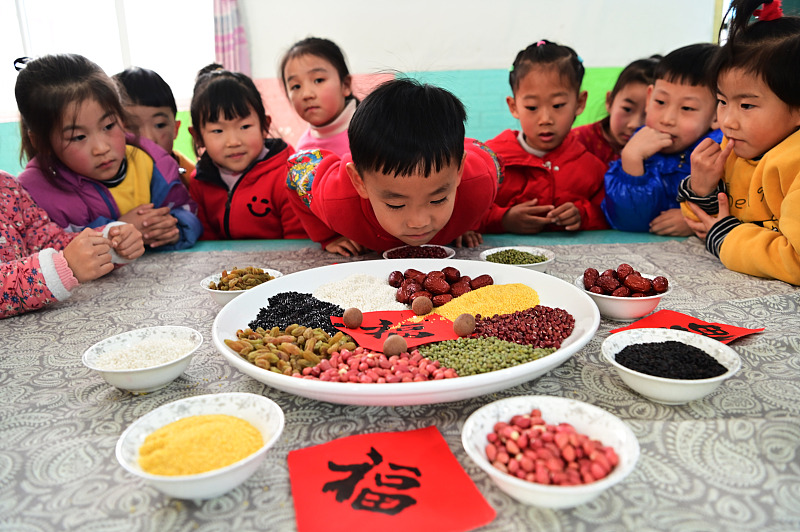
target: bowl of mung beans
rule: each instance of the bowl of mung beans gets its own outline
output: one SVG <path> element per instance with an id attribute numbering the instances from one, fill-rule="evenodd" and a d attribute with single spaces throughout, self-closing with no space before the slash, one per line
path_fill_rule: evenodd
<path id="1" fill-rule="evenodd" d="M 712 393 L 726 380 L 733 376 L 741 367 L 741 358 L 732 348 L 715 339 L 692 332 L 673 329 L 653 328 L 640 328 L 621 331 L 606 338 L 601 345 L 602 354 L 626 385 L 644 397 L 658 403 L 676 405 L 700 399 Z"/>
<path id="2" fill-rule="evenodd" d="M 273 401 L 259 394 L 233 392 L 194 396 L 168 403 L 144 415 L 133 423 L 123 433 L 116 444 L 116 457 L 123 468 L 168 496 L 181 499 L 208 499 L 220 496 L 242 484 L 259 470 L 265 459 L 268 451 L 278 440 L 284 427 L 285 419 L 281 408 Z"/>
<path id="3" fill-rule="evenodd" d="M 208 276 L 201 281 L 201 286 L 219 306 L 223 306 L 245 291 L 254 287 L 282 276 L 282 272 L 268 268 L 262 268 L 249 266 L 241 268 L 237 267 Z"/>
<path id="4" fill-rule="evenodd" d="M 552 264 L 555 258 L 554 252 L 543 248 L 527 246 L 509 246 L 492 248 L 481 252 L 480 259 L 489 262 L 500 264 L 507 264 L 543 272 Z"/>
<path id="5" fill-rule="evenodd" d="M 84 365 L 98 373 L 112 386 L 136 394 L 141 394 L 155 391 L 166 386 L 181 375 L 189 365 L 194 354 L 203 342 L 203 337 L 199 332 L 188 327 L 178 326 L 154 326 L 121 333 L 99 341 L 84 352 L 82 359 Z"/>
<path id="6" fill-rule="evenodd" d="M 462 444 L 469 458 L 485 472 L 502 491 L 524 504 L 547 508 L 570 508 L 589 502 L 613 486 L 623 481 L 635 467 L 640 451 L 636 436 L 624 421 L 599 407 L 569 398 L 531 395 L 506 398 L 488 404 L 473 412 L 466 421 L 462 430 Z"/>

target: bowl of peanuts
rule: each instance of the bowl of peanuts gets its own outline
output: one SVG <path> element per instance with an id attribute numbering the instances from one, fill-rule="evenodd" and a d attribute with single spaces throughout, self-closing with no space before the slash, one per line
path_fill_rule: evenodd
<path id="1" fill-rule="evenodd" d="M 245 291 L 253 287 L 282 276 L 282 272 L 267 268 L 249 267 L 241 268 L 236 267 L 208 276 L 201 281 L 201 286 L 219 306 L 223 306 Z"/>
<path id="2" fill-rule="evenodd" d="M 168 496 L 180 499 L 208 499 L 220 496 L 242 484 L 260 469 L 269 450 L 280 438 L 285 422 L 283 411 L 275 402 L 259 394 L 231 392 L 195 396 L 174 401 L 158 407 L 132 423 L 120 436 L 115 451 L 118 462 L 127 471 Z"/>
<path id="3" fill-rule="evenodd" d="M 582 275 L 577 277 L 574 284 L 581 289 L 585 290 L 598 307 L 601 316 L 608 319 L 618 321 L 632 321 L 650 314 L 659 304 L 662 298 L 670 293 L 672 287 L 665 276 L 641 273 L 637 271 L 630 265 L 624 263 L 613 269 L 607 269 L 600 273 L 596 268 L 587 268 Z"/>
<path id="4" fill-rule="evenodd" d="M 493 402 L 478 409 L 465 422 L 462 432 L 462 444 L 469 458 L 484 471 L 501 490 L 522 503 L 545 508 L 570 508 L 586 503 L 598 497 L 606 490 L 623 481 L 635 467 L 640 451 L 637 438 L 625 422 L 601 408 L 572 399 L 548 396 L 517 396 Z"/>

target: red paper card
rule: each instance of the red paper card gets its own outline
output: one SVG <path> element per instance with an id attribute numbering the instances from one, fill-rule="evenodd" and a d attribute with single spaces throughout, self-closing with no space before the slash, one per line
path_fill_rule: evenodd
<path id="1" fill-rule="evenodd" d="M 614 333 L 628 329 L 647 328 L 668 328 L 689 331 L 718 340 L 723 343 L 727 344 L 738 338 L 751 334 L 763 331 L 765 328 L 749 329 L 718 323 L 706 322 L 685 314 L 669 310 L 660 310 L 625 327 L 620 328 L 610 331 Z"/>
<path id="2" fill-rule="evenodd" d="M 440 341 L 457 339 L 458 337 L 453 330 L 453 322 L 436 314 L 429 315 L 419 322 L 410 322 L 402 323 L 399 327 L 393 328 L 398 324 L 416 316 L 410 309 L 401 311 L 381 311 L 364 313 L 361 327 L 354 329 L 344 327 L 341 317 L 331 317 L 331 323 L 339 330 L 351 336 L 358 345 L 370 350 L 382 352 L 385 339 L 393 333 L 405 337 L 408 348 Z"/>
<path id="3" fill-rule="evenodd" d="M 349 532 L 365 530 L 384 532 L 434 530 L 438 532 L 457 532 L 475 529 L 492 521 L 497 513 L 486 501 L 459 463 L 436 427 L 431 427 L 403 432 L 370 433 L 341 438 L 327 443 L 288 452 L 288 464 L 298 532 L 337 531 Z"/>

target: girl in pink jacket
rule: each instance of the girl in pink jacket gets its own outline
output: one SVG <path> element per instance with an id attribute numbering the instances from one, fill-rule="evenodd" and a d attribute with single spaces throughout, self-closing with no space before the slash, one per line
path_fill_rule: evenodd
<path id="1" fill-rule="evenodd" d="M 99 229 L 86 228 L 81 234 L 67 232 L 49 219 L 47 213 L 36 205 L 30 196 L 12 176 L 0 171 L 0 274 L 0 319 L 43 307 L 48 304 L 66 299 L 78 284 L 98 278 L 112 270 L 115 263 L 127 262 L 143 254 L 144 248 L 141 234 L 133 225 L 116 222 Z"/>

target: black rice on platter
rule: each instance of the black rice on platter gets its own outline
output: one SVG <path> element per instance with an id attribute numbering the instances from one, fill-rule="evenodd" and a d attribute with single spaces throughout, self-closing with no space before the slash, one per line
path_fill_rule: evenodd
<path id="1" fill-rule="evenodd" d="M 331 324 L 330 316 L 343 316 L 344 309 L 337 305 L 320 300 L 307 293 L 300 293 L 291 291 L 280 293 L 268 298 L 269 306 L 260 309 L 255 319 L 248 324 L 250 328 L 254 330 L 259 327 L 268 330 L 276 326 L 283 329 L 292 324 L 296 324 L 312 328 L 320 328 L 332 335 L 339 331 Z"/>
<path id="2" fill-rule="evenodd" d="M 413 246 L 407 245 L 387 252 L 387 258 L 391 259 L 404 258 L 446 258 L 448 255 L 448 251 L 440 246 L 435 245 Z"/>
<path id="3" fill-rule="evenodd" d="M 657 342 L 634 344 L 627 346 L 615 355 L 615 360 L 622 365 L 630 369 L 641 373 L 664 378 L 693 380 L 711 378 L 724 374 L 728 370 L 714 358 L 699 348 L 676 341 Z"/>

